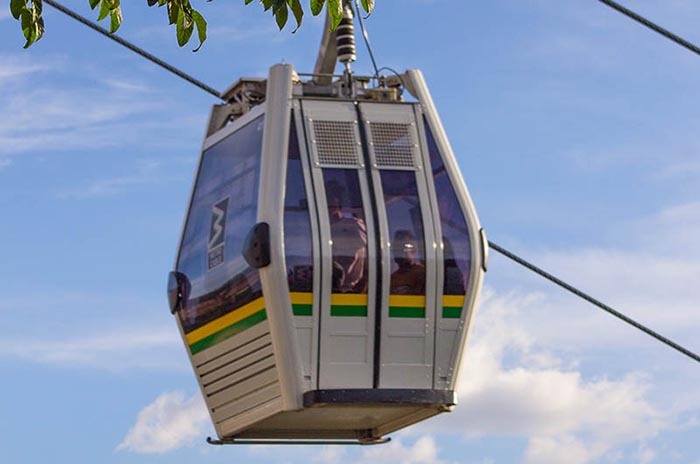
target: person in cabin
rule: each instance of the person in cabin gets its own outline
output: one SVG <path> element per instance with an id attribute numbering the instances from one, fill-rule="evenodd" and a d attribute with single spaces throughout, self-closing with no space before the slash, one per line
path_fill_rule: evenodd
<path id="1" fill-rule="evenodd" d="M 390 293 L 397 295 L 425 295 L 425 266 L 416 260 L 417 246 L 416 239 L 413 233 L 408 230 L 396 230 L 392 244 L 392 254 L 395 262 L 398 267 L 391 275 Z"/>
<path id="2" fill-rule="evenodd" d="M 345 189 L 340 183 L 334 180 L 329 180 L 325 185 L 332 241 L 333 268 L 332 291 L 336 293 L 365 293 L 367 289 L 367 232 L 364 220 L 344 210 Z"/>

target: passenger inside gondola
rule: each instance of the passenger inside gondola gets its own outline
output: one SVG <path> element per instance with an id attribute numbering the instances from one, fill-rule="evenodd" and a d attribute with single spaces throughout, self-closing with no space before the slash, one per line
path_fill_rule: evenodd
<path id="1" fill-rule="evenodd" d="M 416 256 L 417 248 L 416 239 L 412 232 L 408 230 L 396 230 L 392 244 L 394 260 L 398 267 L 391 275 L 391 282 L 390 293 L 398 295 L 423 295 L 425 292 L 425 266 L 416 261 Z"/>
<path id="2" fill-rule="evenodd" d="M 325 186 L 328 205 L 328 210 L 332 241 L 333 269 L 333 285 L 332 292 L 337 293 L 366 293 L 367 281 L 366 269 L 367 265 L 367 232 L 364 219 L 345 209 L 345 187 L 335 179 L 326 180 Z"/>

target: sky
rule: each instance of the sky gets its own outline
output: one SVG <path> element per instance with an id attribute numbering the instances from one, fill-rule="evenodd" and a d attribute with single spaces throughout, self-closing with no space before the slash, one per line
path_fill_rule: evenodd
<path id="1" fill-rule="evenodd" d="M 231 463 L 409 463 L 413 464 L 576 463 L 700 463 L 700 370 L 697 363 L 555 287 L 493 252 L 460 376 L 457 409 L 393 435 L 391 444 L 372 447 L 212 447 L 204 442 L 213 431 L 166 299 L 165 286 L 174 258 L 212 97 L 46 6 L 46 36 L 26 51 L 20 29 L 4 6 L 0 11 L 0 327 L 0 457 L 7 463 Z M 377 62 L 397 70 L 422 69 L 489 239 L 535 263 L 692 350 L 700 353 L 700 140 L 698 115 L 700 59 L 594 0 L 493 0 L 485 3 L 432 0 L 377 0 L 375 11 L 366 21 Z M 272 64 L 286 62 L 307 73 L 313 69 L 323 21 L 307 15 L 299 32 L 277 31 L 273 20 L 257 3 L 195 2 L 209 21 L 209 39 L 199 53 L 178 46 L 164 12 L 128 1 L 120 35 L 221 91 L 240 77 L 264 77 Z M 623 3 L 691 41 L 700 42 L 700 3 L 692 0 L 628 0 Z M 370 74 L 371 66 L 363 44 L 359 42 L 357 72 Z M 65 4 L 94 19 L 86 0 L 65 0 Z"/>

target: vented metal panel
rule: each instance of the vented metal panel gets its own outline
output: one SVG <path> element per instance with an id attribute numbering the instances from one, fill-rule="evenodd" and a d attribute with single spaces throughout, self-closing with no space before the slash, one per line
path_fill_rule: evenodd
<path id="1" fill-rule="evenodd" d="M 394 167 L 415 168 L 415 160 L 414 155 L 416 143 L 413 139 L 411 126 L 407 124 L 380 122 L 371 122 L 369 125 L 371 133 L 371 142 L 373 146 L 377 165 L 379 167 Z"/>
<path id="2" fill-rule="evenodd" d="M 203 391 L 207 405 L 211 412 L 215 425 L 252 410 L 264 403 L 279 397 L 281 394 L 269 328 L 266 322 L 218 344 L 215 348 L 216 352 L 205 356 L 193 358 Z"/>
<path id="3" fill-rule="evenodd" d="M 313 142 L 316 146 L 317 163 L 322 166 L 345 166 L 356 167 L 361 165 L 360 161 L 358 157 L 358 141 L 356 137 L 356 123 L 349 121 L 312 120 L 313 138 Z"/>

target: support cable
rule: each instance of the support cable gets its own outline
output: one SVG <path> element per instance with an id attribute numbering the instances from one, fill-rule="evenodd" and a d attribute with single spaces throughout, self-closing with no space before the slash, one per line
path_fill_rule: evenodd
<path id="1" fill-rule="evenodd" d="M 44 0 L 44 2 L 61 12 L 114 41 L 145 58 L 212 95 L 223 100 L 220 92 L 178 69 L 131 43 L 105 29 L 86 18 L 67 8 L 54 0 Z"/>
<path id="2" fill-rule="evenodd" d="M 355 5 L 365 44 L 371 59 L 375 72 L 375 78 L 378 78 L 380 70 L 378 69 L 370 43 L 368 35 L 364 25 L 364 21 L 362 17 L 362 12 L 360 8 L 358 0 L 355 0 Z"/>
<path id="3" fill-rule="evenodd" d="M 663 343 L 696 361 L 700 363 L 700 356 L 647 327 L 617 311 L 616 310 L 552 275 L 538 267 L 530 263 L 490 241 L 488 241 L 489 247 L 510 259 L 554 283 L 577 296 L 602 309 L 610 314 L 642 331 Z"/>
<path id="4" fill-rule="evenodd" d="M 700 55 L 700 47 L 697 46 L 689 42 L 675 34 L 632 11 L 617 3 L 611 0 L 597 0 L 600 2 L 638 22 L 652 30 L 684 47 L 694 53 Z"/>

